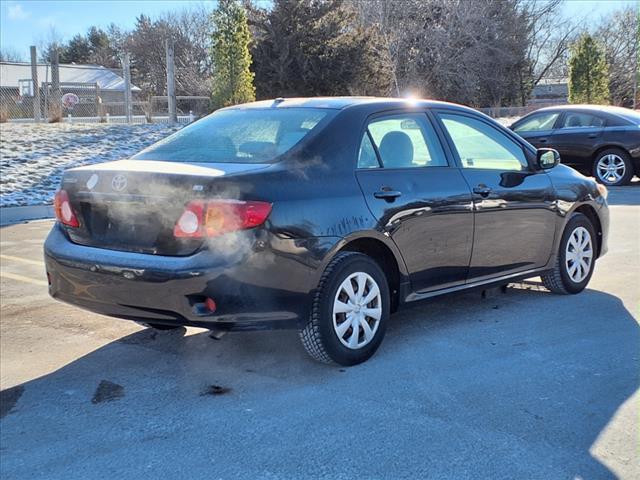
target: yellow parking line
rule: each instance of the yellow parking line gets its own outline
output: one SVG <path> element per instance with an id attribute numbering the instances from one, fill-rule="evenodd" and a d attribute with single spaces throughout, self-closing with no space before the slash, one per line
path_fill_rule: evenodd
<path id="1" fill-rule="evenodd" d="M 33 279 L 28 277 L 3 271 L 0 272 L 0 276 L 6 278 L 23 282 L 41 286 L 48 286 L 48 283 L 45 281 Z"/>
<path id="2" fill-rule="evenodd" d="M 1 254 L 0 253 L 0 258 L 8 260 L 11 260 L 29 264 L 41 266 L 43 265 L 43 261 L 37 261 L 9 255 Z"/>

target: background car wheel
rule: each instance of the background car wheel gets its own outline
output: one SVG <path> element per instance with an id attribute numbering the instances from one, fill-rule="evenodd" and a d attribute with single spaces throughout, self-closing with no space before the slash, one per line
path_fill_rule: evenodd
<path id="1" fill-rule="evenodd" d="M 560 243 L 560 248 L 556 258 L 556 264 L 553 270 L 542 276 L 542 280 L 546 288 L 557 294 L 575 294 L 581 292 L 587 286 L 594 269 L 596 257 L 596 237 L 594 229 L 588 218 L 581 214 L 574 214 L 567 224 Z"/>
<path id="2" fill-rule="evenodd" d="M 383 339 L 390 310 L 390 298 L 387 280 L 383 272 L 376 262 L 364 254 L 352 252 L 344 252 L 337 255 L 327 267 L 321 279 L 313 301 L 311 316 L 306 324 L 300 331 L 301 340 L 309 355 L 316 360 L 325 363 L 334 362 L 345 366 L 354 365 L 365 361 L 373 355 Z"/>
<path id="3" fill-rule="evenodd" d="M 628 184 L 631 180 L 634 174 L 633 167 L 629 155 L 624 150 L 614 148 L 601 151 L 594 160 L 593 171 L 594 175 L 598 182 L 611 186 L 618 186 Z"/>

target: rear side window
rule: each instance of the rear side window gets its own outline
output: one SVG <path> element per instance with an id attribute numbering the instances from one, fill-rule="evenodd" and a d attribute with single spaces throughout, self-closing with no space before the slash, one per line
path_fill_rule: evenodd
<path id="1" fill-rule="evenodd" d="M 552 130 L 555 123 L 561 112 L 550 112 L 548 113 L 544 113 L 536 114 L 525 120 L 514 128 L 514 132 L 528 132 L 539 131 Z"/>
<path id="2" fill-rule="evenodd" d="M 295 108 L 269 108 L 267 109 L 239 109 L 221 110 L 177 132 L 163 140 L 149 147 L 133 157 L 135 159 L 206 163 L 262 163 L 274 161 L 277 157 L 291 149 L 313 130 L 319 128 L 335 116 L 336 111 L 327 109 Z"/>
<path id="3" fill-rule="evenodd" d="M 571 112 L 566 114 L 565 118 L 561 127 L 562 128 L 583 128 L 604 127 L 604 120 L 597 116 L 591 114 Z"/>
<path id="4" fill-rule="evenodd" d="M 376 168 L 380 166 L 375 150 L 368 134 L 365 132 L 362 139 L 359 151 L 358 162 L 358 168 Z"/>
<path id="5" fill-rule="evenodd" d="M 423 114 L 400 114 L 375 119 L 368 124 L 369 135 L 365 132 L 364 138 L 371 137 L 377 149 L 383 168 L 407 168 L 441 166 L 448 165 L 440 143 L 433 128 L 427 121 Z M 364 150 L 361 145 L 358 168 L 370 168 L 374 165 L 370 158 L 370 154 L 363 155 Z M 366 146 L 367 140 L 363 138 L 362 143 Z"/>
<path id="6" fill-rule="evenodd" d="M 463 168 L 490 169 L 508 171 L 518 171 L 525 170 L 528 166 L 522 147 L 503 133 L 483 122 L 463 115 L 447 114 L 439 114 L 442 121 L 452 140 L 459 155 Z"/>

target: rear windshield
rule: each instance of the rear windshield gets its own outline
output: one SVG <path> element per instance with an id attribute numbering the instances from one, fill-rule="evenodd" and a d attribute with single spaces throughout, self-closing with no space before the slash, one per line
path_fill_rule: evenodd
<path id="1" fill-rule="evenodd" d="M 315 128 L 319 128 L 335 115 L 336 110 L 304 108 L 281 108 L 255 109 L 238 109 L 220 110 L 179 131 L 135 155 L 133 159 L 209 163 L 262 163 L 271 162 L 297 144 Z"/>

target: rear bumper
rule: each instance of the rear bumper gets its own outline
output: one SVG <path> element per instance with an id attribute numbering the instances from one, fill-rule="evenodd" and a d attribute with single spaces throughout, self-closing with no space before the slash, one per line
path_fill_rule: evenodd
<path id="1" fill-rule="evenodd" d="M 272 328 L 296 328 L 301 320 L 307 318 L 314 274 L 314 262 L 293 262 L 271 247 L 270 241 L 262 251 L 252 251 L 240 258 L 233 260 L 216 255 L 207 249 L 187 257 L 171 257 L 116 251 L 78 245 L 71 242 L 56 224 L 45 241 L 45 264 L 50 283 L 49 292 L 54 298 L 100 314 L 147 323 L 193 326 L 229 330 L 250 330 Z M 202 303 L 208 296 L 218 305 L 214 313 L 201 309 Z"/>

